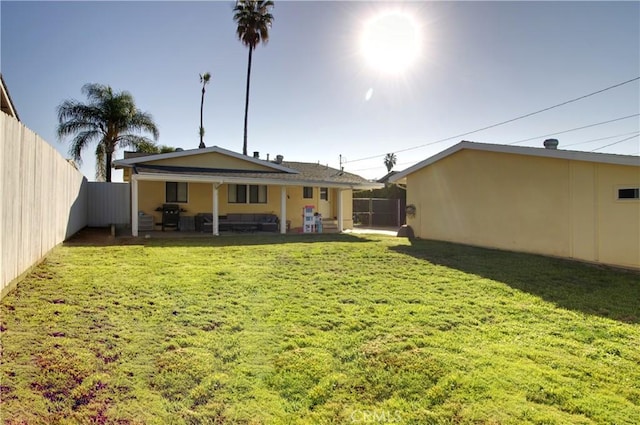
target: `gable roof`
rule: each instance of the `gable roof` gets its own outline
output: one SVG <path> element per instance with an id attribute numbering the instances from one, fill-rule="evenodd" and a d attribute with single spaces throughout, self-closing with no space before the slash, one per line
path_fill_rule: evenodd
<path id="1" fill-rule="evenodd" d="M 142 163 L 167 159 L 179 158 L 210 153 L 217 153 L 228 156 L 255 164 L 270 167 L 277 171 L 296 173 L 298 171 L 287 168 L 275 163 L 244 155 L 216 146 L 205 148 L 199 148 L 187 150 L 183 150 L 160 154 L 155 154 L 141 155 L 137 153 L 126 159 L 114 161 L 115 168 L 130 168 Z"/>
<path id="2" fill-rule="evenodd" d="M 381 178 L 377 180 L 377 182 L 382 183 L 387 183 L 390 181 L 391 177 L 399 173 L 396 171 L 390 170 L 386 175 Z"/>
<path id="3" fill-rule="evenodd" d="M 0 73 L 0 108 L 2 111 L 10 116 L 15 117 L 19 122 L 20 119 L 11 98 L 9 93 L 5 81 Z"/>
<path id="4" fill-rule="evenodd" d="M 406 169 L 391 177 L 390 182 L 397 183 L 404 179 L 406 176 L 464 149 L 512 154 L 580 161 L 633 166 L 640 166 L 640 156 L 577 151 L 506 145 L 462 141 L 457 144 Z"/>
<path id="5" fill-rule="evenodd" d="M 196 149 L 160 154 L 128 154 L 126 159 L 114 161 L 116 168 L 132 168 L 134 173 L 138 175 L 143 175 L 145 179 L 162 180 L 172 179 L 183 181 L 211 181 L 231 183 L 301 185 L 328 187 L 342 187 L 375 188 L 382 187 L 380 183 L 371 182 L 357 175 L 316 163 L 296 162 L 285 161 L 278 163 L 243 155 L 215 146 L 210 148 Z M 233 169 L 182 165 L 169 165 L 152 163 L 165 159 L 180 158 L 210 153 L 218 153 L 268 168 L 263 170 L 237 168 Z"/>

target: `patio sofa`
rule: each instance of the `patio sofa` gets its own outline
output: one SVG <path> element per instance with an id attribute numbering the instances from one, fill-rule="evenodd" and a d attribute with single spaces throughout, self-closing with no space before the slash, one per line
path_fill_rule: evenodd
<path id="1" fill-rule="evenodd" d="M 269 213 L 231 213 L 217 217 L 218 221 L 219 231 L 234 231 L 238 232 L 255 231 L 264 231 L 277 232 L 279 229 L 279 219 L 277 215 Z M 213 223 L 213 213 L 198 213 L 195 217 L 195 227 L 196 231 L 205 232 L 211 232 Z"/>

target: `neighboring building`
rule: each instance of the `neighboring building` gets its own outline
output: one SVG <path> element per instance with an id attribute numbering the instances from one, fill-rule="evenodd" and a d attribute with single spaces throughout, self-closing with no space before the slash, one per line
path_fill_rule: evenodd
<path id="1" fill-rule="evenodd" d="M 15 118 L 20 121 L 19 117 L 10 96 L 4 80 L 0 73 L 0 110 L 10 116 Z"/>
<path id="2" fill-rule="evenodd" d="M 289 222 L 291 229 L 302 227 L 302 212 L 304 206 L 312 204 L 325 220 L 335 220 L 338 231 L 352 227 L 352 191 L 382 187 L 380 183 L 370 182 L 356 175 L 315 163 L 287 162 L 279 154 L 276 161 L 259 160 L 257 151 L 252 158 L 215 146 L 208 148 L 173 152 L 164 154 L 144 155 L 126 153 L 125 158 L 114 162 L 116 168 L 124 168 L 124 180 L 132 183 L 132 234 L 137 237 L 139 212 L 154 216 L 155 223 L 160 222 L 162 213 L 156 210 L 166 203 L 179 204 L 189 216 L 201 213 L 210 213 L 214 219 L 213 233 L 218 234 L 218 217 L 234 213 L 275 214 L 283 225 L 279 228 L 282 234 L 286 232 L 285 223 Z"/>
<path id="3" fill-rule="evenodd" d="M 407 215 L 407 224 L 411 226 L 416 237 L 501 249 L 541 254 L 632 268 L 640 268 L 640 157 L 636 156 L 584 152 L 478 143 L 464 141 L 393 176 L 390 181 L 406 185 L 408 211 L 415 208 L 415 214 Z"/>

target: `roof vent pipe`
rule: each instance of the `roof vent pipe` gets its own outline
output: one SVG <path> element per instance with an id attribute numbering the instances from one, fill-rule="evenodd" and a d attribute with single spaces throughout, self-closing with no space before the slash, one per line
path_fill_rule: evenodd
<path id="1" fill-rule="evenodd" d="M 278 164 L 281 164 L 284 158 L 283 155 L 276 155 L 276 160 L 274 161 Z"/>
<path id="2" fill-rule="evenodd" d="M 259 159 L 259 151 L 254 151 L 253 153 L 253 157 L 257 159 Z"/>
<path id="3" fill-rule="evenodd" d="M 559 143 L 557 139 L 546 139 L 543 143 L 544 147 L 547 149 L 557 149 L 557 147 Z"/>

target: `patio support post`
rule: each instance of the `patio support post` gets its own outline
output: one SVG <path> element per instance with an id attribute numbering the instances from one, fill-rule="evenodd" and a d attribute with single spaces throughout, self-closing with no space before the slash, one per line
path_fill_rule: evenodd
<path id="1" fill-rule="evenodd" d="M 131 216 L 132 236 L 137 237 L 138 235 L 138 180 L 135 174 L 131 176 Z"/>
<path id="2" fill-rule="evenodd" d="M 343 190 L 338 188 L 337 193 L 337 216 L 338 222 L 337 224 L 338 228 L 338 232 L 341 233 L 344 231 L 343 218 Z"/>
<path id="3" fill-rule="evenodd" d="M 280 223 L 280 233 L 282 234 L 286 234 L 287 228 L 286 223 L 287 225 L 286 206 L 287 197 L 286 190 L 286 186 L 282 185 L 284 186 L 281 186 L 281 200 Z"/>
<path id="4" fill-rule="evenodd" d="M 218 191 L 220 184 L 218 183 L 213 183 L 213 213 L 212 232 L 214 236 L 219 236 L 219 224 L 218 217 L 219 195 L 219 191 Z"/>

